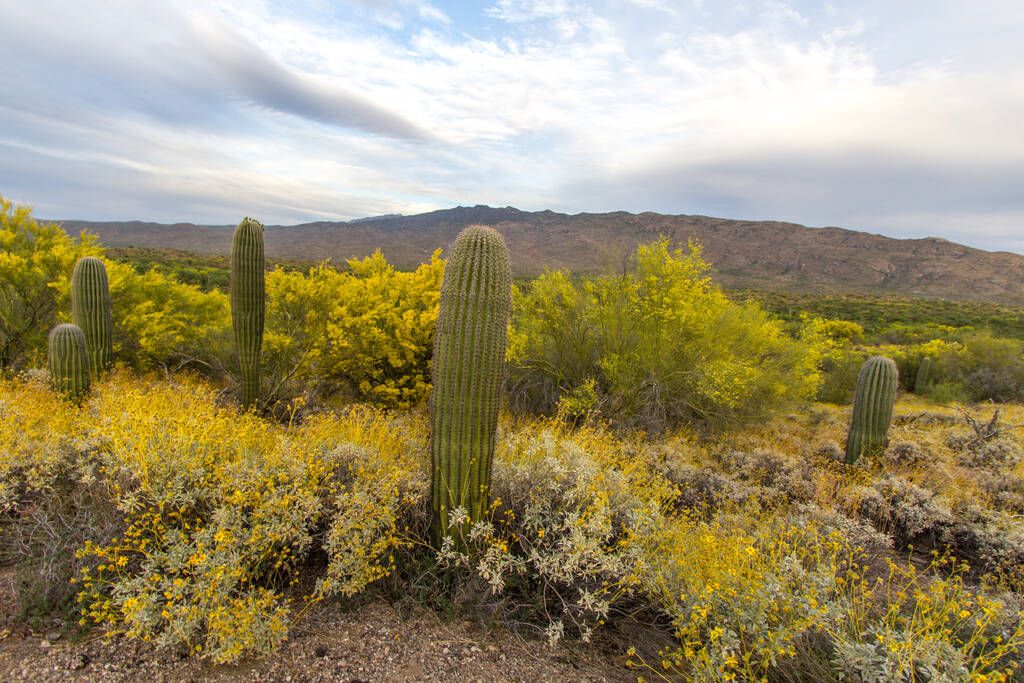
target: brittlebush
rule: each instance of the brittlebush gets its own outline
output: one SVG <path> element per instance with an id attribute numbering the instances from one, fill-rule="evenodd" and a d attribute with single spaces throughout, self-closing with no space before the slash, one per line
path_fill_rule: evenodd
<path id="1" fill-rule="evenodd" d="M 418 422 L 398 422 L 368 407 L 320 416 L 297 426 L 282 425 L 217 404 L 215 388 L 189 376 L 145 380 L 119 371 L 96 385 L 88 401 L 80 407 L 57 399 L 41 381 L 0 380 L 0 513 L 30 512 L 34 501 L 47 494 L 56 476 L 82 463 L 82 477 L 100 478 L 121 517 L 120 531 L 112 538 L 90 538 L 77 553 L 83 565 L 78 596 L 83 622 L 98 625 L 108 632 L 183 647 L 218 661 L 232 661 L 249 652 L 268 652 L 284 638 L 302 606 L 333 594 L 353 595 L 394 569 L 394 551 L 409 543 L 403 531 L 408 509 L 418 506 L 426 486 L 421 464 L 424 432 Z M 304 598 L 291 590 L 310 551 L 319 546 L 327 552 L 327 573 Z"/>

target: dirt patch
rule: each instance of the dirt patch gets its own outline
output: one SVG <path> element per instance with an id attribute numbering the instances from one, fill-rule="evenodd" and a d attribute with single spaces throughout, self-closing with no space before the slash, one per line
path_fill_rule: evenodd
<path id="1" fill-rule="evenodd" d="M 485 630 L 468 622 L 443 622 L 428 610 L 406 619 L 387 603 L 375 602 L 352 611 L 341 611 L 337 605 L 321 605 L 294 627 L 287 642 L 274 655 L 229 666 L 218 666 L 131 641 L 90 636 L 77 641 L 55 632 L 37 635 L 0 627 L 0 680 L 11 681 L 284 681 L 305 682 L 328 681 L 483 681 L 487 683 L 501 681 L 634 681 L 622 658 L 593 647 L 547 647 L 544 643 L 525 641 L 507 630 Z"/>

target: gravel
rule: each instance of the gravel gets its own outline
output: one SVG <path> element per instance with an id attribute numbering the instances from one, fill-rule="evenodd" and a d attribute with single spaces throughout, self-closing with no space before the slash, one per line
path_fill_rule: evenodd
<path id="1" fill-rule="evenodd" d="M 294 626 L 288 641 L 271 656 L 245 660 L 235 665 L 215 665 L 137 642 L 120 639 L 109 640 L 89 633 L 83 639 L 53 631 L 35 634 L 0 628 L 0 681 L 145 681 L 149 683 L 176 681 L 273 681 L 294 682 L 341 681 L 350 683 L 385 681 L 431 681 L 460 682 L 625 681 L 636 680 L 625 667 L 623 653 L 609 653 L 594 647 L 561 646 L 550 649 L 545 643 L 525 641 L 510 631 L 498 629 L 486 630 L 469 622 L 443 621 L 427 610 L 405 619 L 388 603 L 374 602 L 350 611 L 342 611 L 337 604 L 321 604 Z"/>

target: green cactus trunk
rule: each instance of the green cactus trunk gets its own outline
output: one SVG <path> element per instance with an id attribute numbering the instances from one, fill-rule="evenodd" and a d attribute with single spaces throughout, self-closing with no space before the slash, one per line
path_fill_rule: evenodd
<path id="1" fill-rule="evenodd" d="M 72 319 L 85 335 L 92 373 L 94 377 L 111 367 L 113 356 L 113 333 L 112 308 L 107 275 L 103 261 L 94 257 L 83 257 L 77 261 L 72 273 L 71 290 Z"/>
<path id="2" fill-rule="evenodd" d="M 471 522 L 482 520 L 488 508 L 492 465 L 507 343 L 507 328 L 511 306 L 511 277 L 508 251 L 502 236 L 493 229 L 481 226 L 469 226 L 458 235 L 449 254 L 441 286 L 440 303 L 434 342 L 431 442 L 432 468 L 432 502 L 435 537 L 439 542 L 453 532 L 448 518 L 454 508 L 464 508 Z"/>
<path id="3" fill-rule="evenodd" d="M 895 361 L 879 355 L 866 360 L 858 375 L 855 390 L 852 415 L 846 450 L 846 463 L 852 465 L 863 455 L 873 455 L 883 450 L 888 443 L 888 432 L 892 419 L 898 380 L 898 371 Z"/>
<path id="4" fill-rule="evenodd" d="M 241 403 L 246 409 L 254 406 L 259 398 L 260 388 L 260 359 L 265 317 L 265 267 L 262 223 L 246 217 L 235 230 L 233 237 L 230 284 L 230 292 L 232 320 L 241 373 Z"/>
<path id="5" fill-rule="evenodd" d="M 78 401 L 88 393 L 90 386 L 90 364 L 85 333 L 77 326 L 72 324 L 59 324 L 50 331 L 48 339 L 49 367 L 54 389 L 72 400 Z"/>
<path id="6" fill-rule="evenodd" d="M 926 356 L 921 358 L 916 374 L 914 386 L 914 393 L 919 394 L 927 389 L 928 384 L 930 380 L 930 375 L 932 363 L 931 357 Z"/>

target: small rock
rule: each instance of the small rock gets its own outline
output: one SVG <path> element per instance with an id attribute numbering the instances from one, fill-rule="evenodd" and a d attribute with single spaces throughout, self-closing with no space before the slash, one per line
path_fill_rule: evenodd
<path id="1" fill-rule="evenodd" d="M 61 637 L 61 633 L 57 631 L 51 631 L 45 634 L 45 638 L 47 641 L 52 642 L 59 640 Z"/>
<path id="2" fill-rule="evenodd" d="M 91 662 L 91 658 L 85 654 L 79 654 L 71 660 L 68 668 L 72 670 L 79 670 L 85 668 Z"/>

